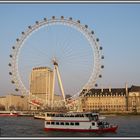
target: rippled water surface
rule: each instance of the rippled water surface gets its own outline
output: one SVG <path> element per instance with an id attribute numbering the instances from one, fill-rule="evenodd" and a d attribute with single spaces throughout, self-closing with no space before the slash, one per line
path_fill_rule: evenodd
<path id="1" fill-rule="evenodd" d="M 1 133 L 1 137 L 140 137 L 140 116 L 107 116 L 105 120 L 111 123 L 119 124 L 118 125 L 119 127 L 116 133 L 102 133 L 102 134 L 90 132 L 86 133 L 88 132 L 83 133 L 83 132 L 61 132 L 62 131 L 46 132 L 44 130 L 44 120 L 35 119 L 32 117 L 0 117 L 0 123 Z"/>

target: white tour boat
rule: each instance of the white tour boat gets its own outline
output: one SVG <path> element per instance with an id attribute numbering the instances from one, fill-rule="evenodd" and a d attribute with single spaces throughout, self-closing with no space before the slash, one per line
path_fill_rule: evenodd
<path id="1" fill-rule="evenodd" d="M 55 130 L 67 131 L 88 132 L 115 132 L 117 130 L 118 126 L 119 125 L 112 125 L 107 122 L 103 121 L 102 122 L 99 118 L 99 113 L 88 112 L 82 113 L 84 112 L 76 112 L 68 113 L 46 112 L 45 115 L 45 126 L 44 130 L 46 131 Z"/>

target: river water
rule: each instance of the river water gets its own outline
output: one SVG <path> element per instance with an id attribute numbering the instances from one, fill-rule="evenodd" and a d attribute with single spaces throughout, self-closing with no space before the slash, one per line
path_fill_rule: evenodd
<path id="1" fill-rule="evenodd" d="M 51 137 L 92 137 L 140 137 L 140 116 L 136 115 L 137 116 L 106 116 L 105 120 L 111 123 L 118 124 L 118 129 L 116 133 L 101 133 L 85 132 L 86 133 L 80 132 L 82 133 L 76 132 L 60 132 L 62 131 L 46 132 L 44 130 L 44 120 L 36 119 L 35 119 L 32 117 L 0 117 L 0 126 L 1 130 L 0 133 L 1 137 L 42 137 L 48 138 Z"/>

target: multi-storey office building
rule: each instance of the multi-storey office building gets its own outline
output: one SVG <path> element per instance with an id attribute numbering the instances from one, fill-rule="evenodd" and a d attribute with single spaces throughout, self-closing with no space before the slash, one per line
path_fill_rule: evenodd
<path id="1" fill-rule="evenodd" d="M 35 69 L 34 67 L 31 73 L 30 82 L 30 92 L 31 94 L 37 96 L 35 97 L 43 98 L 41 99 L 46 100 L 46 103 L 50 102 L 52 98 L 52 92 L 53 76 L 53 72 L 50 68 L 46 67 L 36 67 Z"/>

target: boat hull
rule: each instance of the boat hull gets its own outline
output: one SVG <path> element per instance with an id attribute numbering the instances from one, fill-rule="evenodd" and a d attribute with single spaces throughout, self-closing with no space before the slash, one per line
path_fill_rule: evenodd
<path id="1" fill-rule="evenodd" d="M 79 132 L 115 132 L 117 130 L 118 126 L 115 126 L 107 128 L 91 129 L 72 129 L 68 128 L 70 129 L 60 128 L 44 128 L 45 131 L 63 131 L 72 132 L 70 131 Z"/>
<path id="2" fill-rule="evenodd" d="M 3 117 L 8 116 L 18 116 L 18 114 L 0 114 L 1 117 L 5 116 Z"/>
<path id="3" fill-rule="evenodd" d="M 43 116 L 34 116 L 34 119 L 38 119 L 45 120 L 45 117 Z"/>

